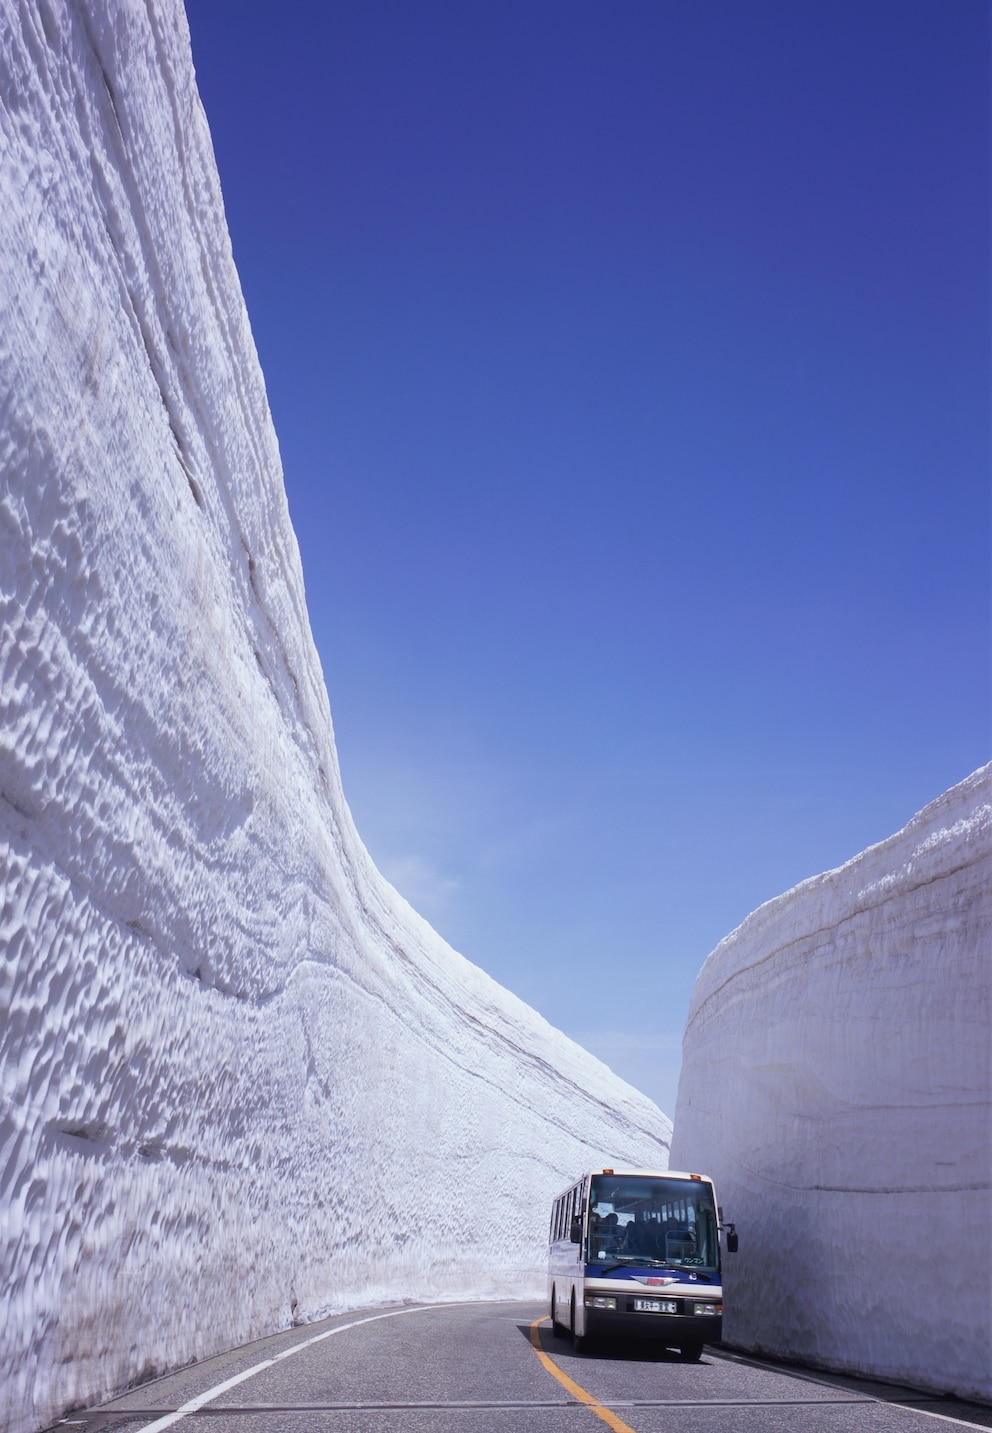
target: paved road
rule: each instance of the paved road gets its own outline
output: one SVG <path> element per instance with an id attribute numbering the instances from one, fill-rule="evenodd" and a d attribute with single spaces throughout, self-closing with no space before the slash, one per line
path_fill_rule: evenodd
<path id="1" fill-rule="evenodd" d="M 779 1433 L 931 1433 L 962 1426 L 992 1428 L 992 1409 L 913 1394 L 912 1390 L 791 1370 L 707 1348 L 699 1364 L 688 1365 L 657 1348 L 594 1348 L 576 1355 L 569 1341 L 553 1336 L 539 1306 L 474 1303 L 350 1314 L 281 1334 L 166 1376 L 98 1409 L 70 1415 L 59 1428 L 87 1433 L 218 1433 L 598 1433 Z"/>

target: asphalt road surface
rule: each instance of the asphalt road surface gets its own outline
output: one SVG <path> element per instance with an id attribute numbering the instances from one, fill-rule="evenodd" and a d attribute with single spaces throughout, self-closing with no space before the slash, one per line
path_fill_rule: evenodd
<path id="1" fill-rule="evenodd" d="M 649 1346 L 594 1346 L 577 1354 L 568 1340 L 553 1336 L 540 1306 L 507 1302 L 406 1307 L 349 1314 L 282 1333 L 150 1382 L 99 1408 L 70 1414 L 55 1427 L 90 1433 L 250 1433 L 603 1433 L 607 1427 L 615 1433 L 938 1433 L 939 1427 L 992 1427 L 992 1409 L 871 1382 L 788 1368 L 707 1347 L 699 1364 L 682 1364 L 677 1355 Z"/>

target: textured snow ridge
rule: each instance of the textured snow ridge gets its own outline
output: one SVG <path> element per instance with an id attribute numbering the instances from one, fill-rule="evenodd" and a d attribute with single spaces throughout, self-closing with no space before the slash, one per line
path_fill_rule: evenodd
<path id="1" fill-rule="evenodd" d="M 310 636 L 298 552 L 283 491 L 278 451 L 230 248 L 206 124 L 195 88 L 184 12 L 174 0 L 0 0 L 0 803 L 2 1042 L 0 1427 L 26 1430 L 151 1374 L 330 1310 L 382 1301 L 531 1294 L 541 1290 L 550 1197 L 593 1162 L 665 1166 L 671 1125 L 658 1109 L 451 949 L 383 882 L 361 846 L 342 796 L 323 678 Z"/>
<path id="2" fill-rule="evenodd" d="M 727 1260 L 725 1337 L 736 1345 L 984 1399 L 992 1397 L 992 1205 L 992 1065 L 992 767 L 988 765 L 929 805 L 900 832 L 836 870 L 807 881 L 756 911 L 709 956 L 695 984 L 684 1041 L 672 1158 L 678 1168 L 702 1168 L 714 1176 L 726 1216 L 739 1224 L 740 1252 Z"/>

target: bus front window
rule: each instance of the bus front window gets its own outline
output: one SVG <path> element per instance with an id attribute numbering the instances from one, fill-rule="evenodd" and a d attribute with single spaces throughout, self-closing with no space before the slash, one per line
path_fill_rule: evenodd
<path id="1" fill-rule="evenodd" d="M 715 1270 L 719 1267 L 717 1220 L 711 1187 L 707 1182 L 634 1175 L 594 1175 L 590 1190 L 589 1260 Z"/>

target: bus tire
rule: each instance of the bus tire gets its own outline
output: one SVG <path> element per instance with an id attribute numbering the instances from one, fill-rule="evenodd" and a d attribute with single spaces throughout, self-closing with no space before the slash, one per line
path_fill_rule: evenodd
<path id="1" fill-rule="evenodd" d="M 573 1289 L 571 1298 L 570 1311 L 570 1332 L 575 1353 L 582 1354 L 586 1341 L 584 1337 L 576 1333 L 576 1313 L 575 1294 Z"/>
<path id="2" fill-rule="evenodd" d="M 680 1353 L 682 1361 L 687 1362 L 698 1362 L 701 1357 L 703 1349 L 703 1341 L 698 1339 L 684 1341 L 680 1346 Z"/>

